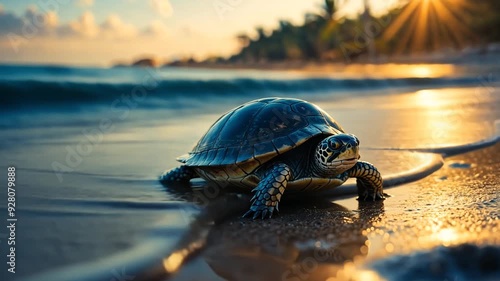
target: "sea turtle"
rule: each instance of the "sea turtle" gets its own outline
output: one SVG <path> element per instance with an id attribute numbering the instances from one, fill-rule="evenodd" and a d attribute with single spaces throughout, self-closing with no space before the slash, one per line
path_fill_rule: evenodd
<path id="1" fill-rule="evenodd" d="M 190 153 L 177 158 L 183 165 L 168 171 L 160 176 L 160 182 L 166 186 L 173 183 L 188 183 L 190 179 L 200 177 L 216 187 L 255 192 L 250 209 L 244 216 L 263 217 L 271 217 L 274 211 L 278 209 L 278 205 L 284 192 L 315 192 L 322 189 L 338 187 L 350 177 L 357 178 L 358 195 L 360 200 L 372 200 L 383 199 L 382 178 L 377 169 L 370 163 L 359 161 L 359 139 L 351 134 L 346 134 L 340 125 L 327 113 L 314 104 L 299 99 L 283 98 L 265 98 L 252 101 L 235 108 L 218 119 L 205 134 Z"/>

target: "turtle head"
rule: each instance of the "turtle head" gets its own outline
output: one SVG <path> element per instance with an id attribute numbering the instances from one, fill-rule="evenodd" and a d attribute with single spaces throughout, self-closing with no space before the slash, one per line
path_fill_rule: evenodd
<path id="1" fill-rule="evenodd" d="M 350 134 L 339 134 L 337 135 L 330 136 L 324 139 L 318 144 L 315 155 L 315 161 L 321 175 L 326 176 L 332 176 L 340 174 L 353 167 L 359 158 L 359 142 L 358 138 Z"/>

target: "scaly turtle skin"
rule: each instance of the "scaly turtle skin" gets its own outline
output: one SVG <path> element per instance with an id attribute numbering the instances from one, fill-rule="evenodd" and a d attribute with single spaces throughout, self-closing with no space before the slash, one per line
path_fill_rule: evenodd
<path id="1" fill-rule="evenodd" d="M 189 183 L 190 178 L 201 177 L 210 184 L 223 188 L 254 192 L 251 208 L 244 216 L 263 217 L 271 217 L 274 211 L 278 209 L 278 205 L 284 192 L 314 192 L 322 189 L 338 187 L 350 177 L 357 178 L 358 194 L 361 200 L 372 200 L 383 199 L 382 178 L 377 169 L 370 163 L 359 161 L 359 141 L 354 135 L 346 134 L 340 125 L 324 111 L 315 105 L 302 100 L 285 98 L 265 98 L 246 103 L 228 112 L 214 123 L 190 153 L 177 159 L 184 165 L 165 172 L 160 178 L 160 182 L 166 186 L 170 183 Z"/>

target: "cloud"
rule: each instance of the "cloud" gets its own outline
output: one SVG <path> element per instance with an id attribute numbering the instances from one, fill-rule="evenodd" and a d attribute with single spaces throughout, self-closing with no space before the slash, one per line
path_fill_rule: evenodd
<path id="1" fill-rule="evenodd" d="M 173 8 L 169 0 L 150 0 L 150 4 L 155 11 L 163 17 L 167 18 L 173 15 Z"/>
<path id="2" fill-rule="evenodd" d="M 0 36 L 5 35 L 12 32 L 15 33 L 19 33 L 23 27 L 23 23 L 22 19 L 14 15 L 14 14 L 2 11 L 0 14 Z"/>
<path id="3" fill-rule="evenodd" d="M 58 25 L 58 18 L 57 14 L 53 11 L 45 12 L 38 12 L 37 8 L 34 6 L 29 6 L 25 12 L 24 19 L 26 21 L 39 28 L 46 30 L 55 29 Z"/>
<path id="4" fill-rule="evenodd" d="M 64 36 L 80 36 L 89 38 L 96 37 L 99 33 L 99 26 L 96 24 L 94 16 L 91 12 L 85 12 L 80 18 L 65 25 L 60 26 L 58 34 Z"/>
<path id="5" fill-rule="evenodd" d="M 84 7 L 89 7 L 93 6 L 94 2 L 94 0 L 79 0 L 78 3 L 79 6 Z"/>
<path id="6" fill-rule="evenodd" d="M 5 11 L 0 8 L 0 36 L 7 35 L 11 33 L 19 35 L 23 35 L 26 37 L 33 37 L 39 35 L 44 35 L 55 32 L 55 30 L 58 24 L 58 18 L 56 13 L 52 11 L 46 13 L 38 11 L 35 6 L 29 6 L 26 10 L 23 16 L 18 16 L 12 13 Z"/>
<path id="7" fill-rule="evenodd" d="M 156 21 L 152 21 L 142 32 L 142 35 L 157 37 L 165 37 L 168 33 L 168 29 L 166 25 L 162 22 L 158 20 L 154 20 Z"/>
<path id="8" fill-rule="evenodd" d="M 0 10 L 0 37 L 8 37 L 10 33 L 29 39 L 36 37 L 44 37 L 67 38 L 71 37 L 75 38 L 114 39 L 129 39 L 141 36 L 163 38 L 168 34 L 168 29 L 166 25 L 159 20 L 151 22 L 148 26 L 140 30 L 133 25 L 125 22 L 116 14 L 110 14 L 101 24 L 97 23 L 93 13 L 88 11 L 83 13 L 79 18 L 69 22 L 61 24 L 55 12 L 51 11 L 46 13 L 37 11 L 36 7 L 32 6 L 27 8 L 25 12 L 22 16 L 18 16 L 12 13 Z"/>
<path id="9" fill-rule="evenodd" d="M 51 37 L 55 39 L 60 38 L 106 39 L 118 39 L 122 40 L 143 37 L 162 39 L 167 37 L 169 29 L 162 21 L 158 20 L 152 21 L 145 27 L 140 29 L 133 25 L 126 22 L 116 14 L 109 14 L 105 20 L 101 23 L 96 22 L 94 14 L 89 11 L 85 12 L 78 18 L 72 21 L 65 23 L 60 23 L 56 13 L 52 11 L 46 13 L 37 11 L 36 7 L 32 6 L 27 8 L 21 17 L 9 12 L 0 10 L 0 37 L 8 37 L 11 33 L 29 39 L 36 37 L 42 38 Z"/>
<path id="10" fill-rule="evenodd" d="M 127 39 L 136 37 L 139 33 L 137 29 L 134 25 L 126 23 L 116 14 L 109 14 L 105 21 L 100 24 L 96 23 L 94 16 L 91 12 L 85 12 L 79 19 L 59 27 L 58 35 L 65 37 L 71 36 L 76 37 L 108 39 Z"/>
<path id="11" fill-rule="evenodd" d="M 180 33 L 181 31 L 182 36 L 188 37 L 199 36 L 198 31 L 196 31 L 193 27 L 185 25 L 180 28 Z"/>
<path id="12" fill-rule="evenodd" d="M 82 64 L 107 62 L 112 59 L 130 57 L 146 52 L 163 57 L 164 53 L 181 52 L 186 46 L 178 47 L 166 47 L 166 40 L 170 39 L 175 30 L 170 30 L 162 20 L 153 20 L 146 26 L 139 27 L 129 23 L 116 14 L 110 14 L 102 21 L 97 21 L 93 13 L 89 11 L 82 13 L 79 17 L 62 23 L 55 12 L 47 12 L 39 11 L 34 7 L 30 7 L 21 14 L 15 14 L 8 10 L 6 11 L 0 10 L 0 60 L 26 62 L 30 61 L 59 63 L 70 62 Z"/>
<path id="13" fill-rule="evenodd" d="M 107 38 L 119 38 L 117 39 L 131 38 L 136 36 L 138 32 L 136 27 L 131 24 L 124 23 L 119 16 L 114 14 L 110 14 L 104 22 L 100 26 L 100 31 L 103 36 Z"/>

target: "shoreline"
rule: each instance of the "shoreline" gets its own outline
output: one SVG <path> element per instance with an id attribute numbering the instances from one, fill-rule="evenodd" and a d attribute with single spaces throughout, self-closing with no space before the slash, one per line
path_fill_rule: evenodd
<path id="1" fill-rule="evenodd" d="M 349 66 L 386 65 L 419 65 L 423 64 L 432 65 L 438 65 L 447 64 L 456 65 L 479 64 L 493 64 L 500 59 L 500 51 L 496 50 L 489 52 L 482 52 L 477 51 L 428 54 L 415 56 L 395 56 L 391 57 L 381 56 L 371 60 L 367 58 L 356 60 L 318 61 L 267 61 L 248 63 L 250 62 L 224 62 L 220 63 L 212 62 L 181 61 L 162 64 L 157 62 L 149 64 L 142 63 L 138 65 L 133 65 L 136 63 L 115 65 L 111 67 L 131 67 L 174 68 L 190 68 L 232 70 L 261 70 L 282 71 L 286 70 L 297 71 L 320 72 L 324 71 L 341 70 Z M 140 59 L 143 61 L 148 59 Z"/>

